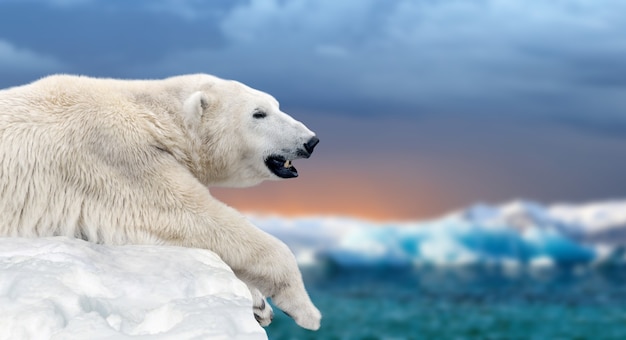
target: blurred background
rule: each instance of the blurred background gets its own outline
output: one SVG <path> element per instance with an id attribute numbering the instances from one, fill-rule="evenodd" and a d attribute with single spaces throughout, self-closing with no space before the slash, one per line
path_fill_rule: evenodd
<path id="1" fill-rule="evenodd" d="M 250 215 L 258 225 L 283 239 L 296 252 L 312 295 L 326 316 L 319 334 L 299 330 L 281 314 L 267 330 L 270 338 L 519 339 L 626 338 L 626 309 L 617 303 L 626 297 L 622 284 L 623 246 L 626 242 L 626 91 L 626 2 L 615 0 L 316 0 L 212 0 L 0 0 L 0 88 L 18 86 L 56 72 L 120 78 L 159 78 L 188 73 L 207 73 L 241 82 L 276 96 L 284 110 L 316 132 L 321 141 L 312 158 L 295 162 L 301 177 L 245 189 L 211 189 L 215 196 Z"/>

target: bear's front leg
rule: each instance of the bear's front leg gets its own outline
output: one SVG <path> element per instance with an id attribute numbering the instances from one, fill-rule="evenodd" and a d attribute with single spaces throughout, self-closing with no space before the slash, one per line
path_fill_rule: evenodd
<path id="1" fill-rule="evenodd" d="M 294 255 L 283 242 L 256 227 L 242 214 L 211 196 L 209 190 L 188 173 L 183 171 L 175 164 L 170 167 L 161 167 L 154 177 L 140 188 L 144 191 L 151 190 L 150 195 L 141 195 L 142 199 L 134 200 L 139 211 L 151 211 L 151 214 L 138 214 L 142 219 L 143 230 L 137 230 L 136 235 L 149 234 L 147 238 L 139 236 L 133 241 L 138 244 L 147 239 L 159 240 L 163 243 L 181 246 L 207 249 L 216 253 L 251 290 L 257 312 L 265 323 L 268 311 L 261 308 L 263 297 L 270 297 L 275 305 L 293 318 L 297 324 L 304 328 L 316 330 L 320 327 L 321 314 L 311 301 L 305 289 L 301 274 Z M 165 204 L 159 207 L 150 197 L 166 198 Z M 127 213 L 129 209 L 119 211 Z"/>
<path id="2" fill-rule="evenodd" d="M 271 250 L 263 254 L 258 254 L 264 258 L 264 262 L 254 266 L 241 269 L 232 268 L 236 275 L 249 286 L 260 287 L 251 289 L 253 297 L 255 315 L 258 319 L 259 305 L 262 309 L 265 304 L 264 296 L 269 296 L 277 307 L 294 319 L 297 324 L 306 329 L 315 330 L 320 328 L 321 314 L 311 301 L 307 293 L 294 256 L 285 244 L 276 239 L 275 244 L 271 246 Z M 270 322 L 273 314 L 270 309 Z M 257 319 L 262 326 L 262 320 Z M 260 292 L 260 296 L 254 292 Z"/>
<path id="3" fill-rule="evenodd" d="M 284 243 L 254 226 L 243 216 L 233 209 L 216 200 L 211 206 L 215 224 L 210 227 L 215 233 L 208 248 L 218 254 L 233 270 L 236 276 L 249 286 L 255 303 L 255 312 L 259 312 L 264 302 L 264 296 L 270 297 L 275 305 L 295 320 L 297 324 L 304 328 L 315 330 L 319 329 L 322 315 L 312 302 L 304 287 L 304 283 L 295 257 L 289 248 Z M 257 288 L 261 295 L 256 294 Z"/>
<path id="4" fill-rule="evenodd" d="M 316 330 L 320 327 L 321 314 L 311 301 L 307 293 L 294 255 L 283 242 L 254 226 L 242 215 L 235 210 L 212 198 L 203 202 L 201 211 L 196 211 L 190 229 L 178 234 L 184 236 L 182 243 L 186 246 L 209 249 L 219 255 L 225 263 L 229 265 L 236 275 L 240 279 L 251 288 L 251 293 L 255 303 L 255 312 L 261 312 L 262 323 L 266 322 L 267 311 L 262 312 L 263 296 L 270 297 L 275 305 L 294 319 L 297 324 L 304 328 Z"/>

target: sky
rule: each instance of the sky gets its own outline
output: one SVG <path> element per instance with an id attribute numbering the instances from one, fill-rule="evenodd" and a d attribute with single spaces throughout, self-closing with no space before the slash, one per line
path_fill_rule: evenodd
<path id="1" fill-rule="evenodd" d="M 251 0 L 181 1 L 167 0 L 0 0 L 0 88 L 21 85 L 55 72 L 119 78 L 158 78 L 187 73 L 207 73 L 239 81 L 274 95 L 281 103 L 281 108 L 316 132 L 321 141 L 312 158 L 295 162 L 301 177 L 245 189 L 212 189 L 215 196 L 244 211 L 290 215 L 340 215 L 382 220 L 429 219 L 477 202 L 496 203 L 520 198 L 545 202 L 582 202 L 623 198 L 626 190 L 626 2 L 619 0 Z"/>

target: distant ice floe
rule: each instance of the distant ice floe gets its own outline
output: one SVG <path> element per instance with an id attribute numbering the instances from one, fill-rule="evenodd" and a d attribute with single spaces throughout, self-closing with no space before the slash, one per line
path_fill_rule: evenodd
<path id="1" fill-rule="evenodd" d="M 104 246 L 73 239 L 59 237 L 35 239 L 0 238 L 0 339 L 209 339 L 267 339 L 266 333 L 253 318 L 251 297 L 248 289 L 216 255 L 207 250 L 157 246 Z"/>
<path id="2" fill-rule="evenodd" d="M 291 247 L 302 264 L 311 264 L 317 261 L 328 261 L 344 267 L 375 266 L 424 266 L 494 265 L 510 268 L 530 267 L 539 269 L 558 266 L 600 265 L 625 263 L 626 227 L 626 200 L 578 206 L 570 205 L 543 206 L 534 202 L 516 201 L 501 206 L 477 205 L 433 221 L 406 223 L 377 223 L 338 218 L 311 218 L 289 219 L 253 216 L 252 220 L 263 229 L 279 237 Z"/>

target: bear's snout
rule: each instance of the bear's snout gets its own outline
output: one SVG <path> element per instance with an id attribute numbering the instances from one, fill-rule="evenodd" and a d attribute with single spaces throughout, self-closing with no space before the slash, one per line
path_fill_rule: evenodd
<path id="1" fill-rule="evenodd" d="M 304 147 L 307 152 L 308 152 L 309 156 L 312 154 L 315 147 L 319 142 L 319 139 L 315 136 L 313 136 L 308 142 L 304 144 Z"/>

